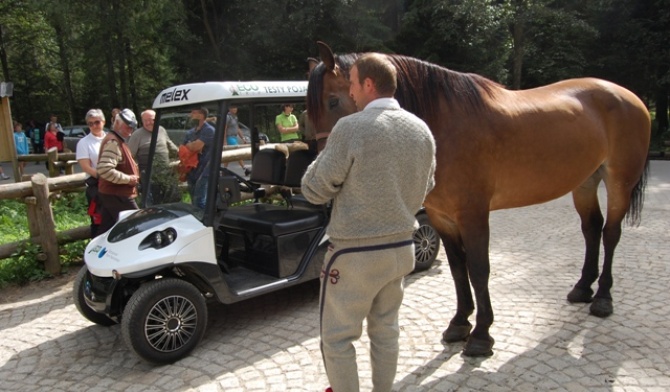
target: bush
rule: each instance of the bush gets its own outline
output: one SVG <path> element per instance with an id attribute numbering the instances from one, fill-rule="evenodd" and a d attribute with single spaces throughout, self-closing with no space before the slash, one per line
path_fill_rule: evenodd
<path id="1" fill-rule="evenodd" d="M 44 279 L 50 275 L 44 270 L 43 263 L 36 258 L 41 250 L 39 246 L 31 244 L 26 244 L 8 259 L 0 260 L 0 288 L 10 284 L 24 284 L 29 282 Z M 90 221 L 86 213 L 87 205 L 85 195 L 80 192 L 75 193 L 63 193 L 51 203 L 57 232 L 89 225 Z M 0 243 L 3 244 L 28 239 L 30 235 L 28 225 L 26 207 L 24 203 L 18 200 L 0 200 Z M 64 267 L 81 262 L 85 247 L 89 241 L 85 240 L 66 244 L 60 247 L 61 263 Z"/>

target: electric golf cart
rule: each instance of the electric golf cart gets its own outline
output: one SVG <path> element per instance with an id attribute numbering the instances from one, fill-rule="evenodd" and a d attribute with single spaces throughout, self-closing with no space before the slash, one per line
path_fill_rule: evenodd
<path id="1" fill-rule="evenodd" d="M 293 103 L 298 114 L 304 107 L 307 82 L 215 82 L 177 86 L 162 91 L 155 100 L 153 107 L 157 112 L 151 145 L 152 162 L 145 172 L 141 185 L 140 210 L 122 212 L 115 227 L 89 242 L 84 255 L 85 265 L 78 274 L 73 289 L 74 301 L 79 312 L 91 322 L 107 327 L 119 323 L 124 341 L 140 357 L 153 363 L 171 363 L 188 355 L 198 344 L 204 335 L 208 317 L 207 302 L 234 303 L 318 278 L 328 242 L 325 230 L 329 220 L 330 205 L 312 205 L 299 194 L 301 176 L 317 154 L 307 149 L 298 149 L 289 153 L 259 139 L 259 133 L 273 134 L 281 103 Z M 164 126 L 177 145 L 192 126 L 187 119 L 191 109 L 206 107 L 215 130 L 212 158 L 207 166 L 206 205 L 202 209 L 192 205 L 173 162 L 157 159 L 155 153 L 159 126 Z M 239 120 L 251 128 L 251 149 L 252 169 L 248 179 L 235 160 L 226 167 L 223 162 L 226 115 L 231 104 L 237 106 Z M 436 258 L 439 248 L 439 239 L 423 211 L 418 211 L 419 229 L 415 232 L 416 270 L 427 270 Z"/>

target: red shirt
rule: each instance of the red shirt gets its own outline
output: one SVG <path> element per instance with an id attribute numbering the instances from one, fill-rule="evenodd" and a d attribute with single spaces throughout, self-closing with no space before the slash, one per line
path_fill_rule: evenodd
<path id="1" fill-rule="evenodd" d="M 62 152 L 63 150 L 63 142 L 57 140 L 56 133 L 49 131 L 45 134 L 44 143 L 45 152 L 46 151 L 53 147 L 56 147 L 58 152 Z"/>

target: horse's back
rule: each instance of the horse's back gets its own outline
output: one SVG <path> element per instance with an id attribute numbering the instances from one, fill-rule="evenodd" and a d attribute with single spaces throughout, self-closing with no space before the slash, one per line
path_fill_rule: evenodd
<path id="1" fill-rule="evenodd" d="M 584 182 L 602 166 L 614 168 L 630 167 L 625 171 L 633 177 L 639 176 L 645 164 L 649 140 L 650 125 L 648 113 L 644 105 L 633 93 L 613 83 L 593 78 L 572 79 L 533 89 L 516 91 L 501 89 L 488 97 L 485 108 L 476 117 L 461 121 L 456 120 L 436 132 L 436 140 L 443 139 L 442 146 L 438 145 L 438 168 L 446 168 L 443 175 L 453 184 L 448 192 L 462 192 L 461 197 L 471 203 L 471 194 L 479 194 L 483 202 L 487 202 L 490 210 L 518 207 L 549 201 L 572 191 Z"/>

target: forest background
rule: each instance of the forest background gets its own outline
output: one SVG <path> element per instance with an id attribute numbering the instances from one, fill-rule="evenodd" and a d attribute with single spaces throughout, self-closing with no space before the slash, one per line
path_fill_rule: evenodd
<path id="1" fill-rule="evenodd" d="M 15 120 L 45 122 L 51 113 L 58 114 L 63 125 L 84 123 L 84 115 L 89 108 L 102 108 L 108 116 L 112 107 L 129 107 L 138 112 L 150 106 L 158 92 L 173 84 L 219 80 L 304 80 L 309 56 L 317 57 L 316 40 L 327 42 L 336 53 L 379 51 L 408 55 L 436 63 L 456 71 L 478 73 L 513 89 L 530 88 L 573 77 L 596 76 L 625 86 L 642 98 L 655 116 L 654 135 L 668 135 L 668 96 L 670 89 L 670 0 L 279 0 L 1 0 L 0 5 L 0 43 L 1 81 L 13 82 L 12 110 Z"/>

